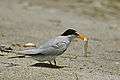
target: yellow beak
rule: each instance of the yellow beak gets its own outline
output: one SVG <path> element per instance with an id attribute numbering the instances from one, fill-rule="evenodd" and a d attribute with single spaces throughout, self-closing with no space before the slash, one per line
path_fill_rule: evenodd
<path id="1" fill-rule="evenodd" d="M 79 34 L 78 38 L 79 38 L 84 41 L 88 41 L 89 39 L 86 35 L 80 34 Z"/>

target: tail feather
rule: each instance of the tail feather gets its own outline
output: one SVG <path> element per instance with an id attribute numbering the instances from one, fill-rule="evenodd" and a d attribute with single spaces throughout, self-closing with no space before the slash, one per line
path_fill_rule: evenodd
<path id="1" fill-rule="evenodd" d="M 14 53 L 20 55 L 25 55 L 26 52 L 24 50 L 22 51 L 11 51 Z"/>
<path id="2" fill-rule="evenodd" d="M 7 59 L 19 58 L 25 58 L 24 54 L 23 56 L 18 56 L 10 57 Z"/>
<path id="3" fill-rule="evenodd" d="M 22 52 L 24 51 L 12 51 L 12 53 L 14 53 L 18 55 L 18 56 L 9 57 L 8 59 L 19 58 L 25 58 L 26 57 Z"/>

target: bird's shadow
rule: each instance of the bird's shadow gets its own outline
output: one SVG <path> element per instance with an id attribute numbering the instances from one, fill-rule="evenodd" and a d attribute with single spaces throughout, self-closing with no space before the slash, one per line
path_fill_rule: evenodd
<path id="1" fill-rule="evenodd" d="M 34 67 L 42 67 L 51 68 L 58 69 L 66 67 L 67 66 L 61 66 L 53 65 L 46 63 L 37 63 L 29 66 Z"/>

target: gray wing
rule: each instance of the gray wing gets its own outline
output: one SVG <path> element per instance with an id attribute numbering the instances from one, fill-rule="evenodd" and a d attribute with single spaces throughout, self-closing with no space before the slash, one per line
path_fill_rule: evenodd
<path id="1" fill-rule="evenodd" d="M 43 48 L 45 49 L 39 48 L 35 49 L 31 49 L 20 51 L 16 52 L 23 55 L 35 56 L 36 55 L 53 55 L 57 53 L 57 50 L 53 47 L 49 47 L 47 48 Z"/>
<path id="2" fill-rule="evenodd" d="M 40 55 L 59 55 L 63 53 L 67 48 L 66 43 L 62 42 L 60 42 L 53 45 L 49 46 L 47 46 L 45 48 L 45 46 L 42 48 L 28 49 L 29 50 L 18 51 L 19 54 L 27 55 L 31 56 Z"/>
<path id="3" fill-rule="evenodd" d="M 37 48 L 27 50 L 19 51 L 19 53 L 21 53 L 25 55 L 32 55 L 30 56 L 35 55 L 59 55 L 63 53 L 67 48 L 70 42 L 66 39 L 66 40 L 62 38 L 58 37 L 57 37 L 55 38 L 54 38 L 50 40 L 43 45 Z"/>

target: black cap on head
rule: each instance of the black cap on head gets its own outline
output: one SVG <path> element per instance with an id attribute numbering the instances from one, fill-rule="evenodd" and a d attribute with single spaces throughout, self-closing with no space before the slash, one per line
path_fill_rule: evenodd
<path id="1" fill-rule="evenodd" d="M 74 29 L 70 29 L 66 30 L 63 34 L 60 35 L 63 36 L 74 35 L 78 35 Z"/>

